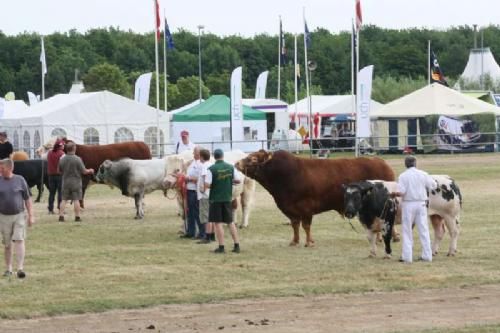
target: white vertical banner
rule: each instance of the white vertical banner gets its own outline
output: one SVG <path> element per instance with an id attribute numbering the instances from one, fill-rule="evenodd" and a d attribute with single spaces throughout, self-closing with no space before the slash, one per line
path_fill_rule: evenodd
<path id="1" fill-rule="evenodd" d="M 356 106 L 357 106 L 356 115 L 356 137 L 357 139 L 370 137 L 370 111 L 372 83 L 373 69 L 374 65 L 370 65 L 365 67 L 359 71 L 357 79 L 357 92 L 356 97 L 357 101 Z"/>
<path id="2" fill-rule="evenodd" d="M 151 72 L 140 75 L 135 82 L 135 89 L 134 100 L 141 104 L 143 104 L 148 105 L 149 101 L 150 85 L 152 76 L 152 72 Z"/>
<path id="3" fill-rule="evenodd" d="M 268 77 L 269 71 L 264 71 L 259 75 L 257 79 L 255 95 L 255 99 L 265 99 L 266 97 L 266 90 Z"/>
<path id="4" fill-rule="evenodd" d="M 3 118 L 4 110 L 5 108 L 4 99 L 0 97 L 0 119 Z"/>
<path id="5" fill-rule="evenodd" d="M 29 91 L 27 93 L 29 101 L 30 106 L 32 106 L 38 103 L 38 99 L 34 93 Z"/>
<path id="6" fill-rule="evenodd" d="M 231 77 L 231 117 L 231 137 L 232 141 L 242 141 L 244 137 L 243 134 L 243 115 L 242 92 L 242 67 L 240 66 L 233 70 Z"/>

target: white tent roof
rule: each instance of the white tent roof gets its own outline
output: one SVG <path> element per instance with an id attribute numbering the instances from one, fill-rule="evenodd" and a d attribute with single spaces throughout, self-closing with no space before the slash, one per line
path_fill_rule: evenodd
<path id="1" fill-rule="evenodd" d="M 3 101 L 4 111 L 3 116 L 0 118 L 9 118 L 18 115 L 23 114 L 23 113 L 27 108 L 28 110 L 28 105 L 22 100 L 4 101 L 6 100 Z"/>
<path id="2" fill-rule="evenodd" d="M 47 99 L 7 118 L 2 119 L 2 127 L 14 129 L 41 129 L 44 134 L 43 140 L 50 138 L 50 132 L 55 128 L 62 128 L 67 131 L 68 137 L 79 142 L 83 139 L 82 133 L 86 128 L 93 127 L 97 128 L 108 133 L 106 140 L 100 143 L 112 143 L 112 134 L 117 128 L 126 127 L 135 133 L 134 137 L 141 138 L 144 134 L 144 129 L 150 127 L 156 127 L 159 121 L 161 130 L 168 134 L 168 117 L 163 111 L 159 111 L 149 106 L 135 102 L 135 101 L 108 91 L 76 94 L 60 94 Z"/>
<path id="3" fill-rule="evenodd" d="M 371 113 L 371 118 L 409 118 L 422 117 L 433 114 L 440 115 L 456 116 L 490 112 L 500 114 L 500 109 L 496 106 L 466 95 L 438 83 L 434 83 L 411 93 L 383 106 L 379 109 Z"/>
<path id="4" fill-rule="evenodd" d="M 288 107 L 287 103 L 278 99 L 243 99 L 242 104 L 250 107 L 254 109 L 257 109 L 264 112 L 280 112 L 287 111 Z"/>
<path id="5" fill-rule="evenodd" d="M 468 62 L 461 77 L 467 81 L 479 82 L 481 77 L 481 73 L 487 74 L 494 80 L 500 80 L 500 67 L 494 58 L 490 48 L 479 48 L 477 49 L 472 49 L 469 55 Z"/>
<path id="6" fill-rule="evenodd" d="M 353 113 L 353 102 L 355 97 L 351 95 L 311 95 L 312 115 L 318 113 L 322 116 L 334 116 L 340 114 L 349 114 Z M 308 115 L 308 106 L 307 108 L 308 99 L 305 98 L 297 102 L 297 111 L 299 115 Z M 379 109 L 383 105 L 380 103 L 372 100 L 371 105 L 371 112 Z M 289 105 L 289 113 L 295 113 L 296 108 L 295 103 Z"/>

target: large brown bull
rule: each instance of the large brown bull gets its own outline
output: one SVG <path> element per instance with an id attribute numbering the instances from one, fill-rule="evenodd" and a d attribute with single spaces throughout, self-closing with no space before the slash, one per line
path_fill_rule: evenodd
<path id="1" fill-rule="evenodd" d="M 306 246 L 314 246 L 311 231 L 312 216 L 330 210 L 335 210 L 343 215 L 344 210 L 344 197 L 342 185 L 357 181 L 371 179 L 394 180 L 395 176 L 393 171 L 384 160 L 377 158 L 368 158 L 338 159 L 331 160 L 309 159 L 297 157 L 285 151 L 278 151 L 273 153 L 262 150 L 251 154 L 237 163 L 236 167 L 246 175 L 258 181 L 273 197 L 278 207 L 291 221 L 294 233 L 291 245 L 299 245 L 299 229 L 301 224 L 306 233 Z"/>
<path id="2" fill-rule="evenodd" d="M 91 168 L 97 171 L 102 163 L 106 160 L 114 161 L 123 158 L 128 158 L 142 160 L 151 159 L 152 157 L 150 149 L 144 142 L 135 141 L 126 142 L 103 145 L 84 145 L 76 144 L 76 155 L 81 158 L 86 168 Z M 87 175 L 89 176 L 83 176 L 82 183 L 83 196 L 81 203 L 82 209 L 84 206 L 84 202 L 83 198 L 87 187 L 93 176 Z"/>

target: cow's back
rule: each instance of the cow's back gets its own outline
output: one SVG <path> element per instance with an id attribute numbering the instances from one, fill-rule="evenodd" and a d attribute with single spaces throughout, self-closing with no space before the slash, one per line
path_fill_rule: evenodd
<path id="1" fill-rule="evenodd" d="M 102 163 L 107 159 L 114 161 L 124 158 L 129 158 L 137 160 L 147 160 L 152 158 L 152 156 L 149 147 L 144 142 L 134 141 L 126 142 L 103 145 L 77 145 L 76 155 L 80 156 L 86 167 L 87 168 L 92 168 L 96 171 Z"/>
<path id="2" fill-rule="evenodd" d="M 29 187 L 32 187 L 38 184 L 44 183 L 48 186 L 48 180 L 47 167 L 48 165 L 46 160 L 36 159 L 38 160 L 30 160 L 14 161 L 14 166 L 13 173 L 22 176 L 26 181 Z"/>

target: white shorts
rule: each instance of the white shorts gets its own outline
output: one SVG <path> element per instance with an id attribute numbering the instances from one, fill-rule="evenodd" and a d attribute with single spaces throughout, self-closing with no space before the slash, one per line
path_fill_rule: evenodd
<path id="1" fill-rule="evenodd" d="M 12 215 L 6 215 L 0 214 L 0 232 L 2 235 L 2 242 L 6 247 L 10 245 L 12 241 L 21 241 L 25 239 L 26 235 L 26 216 L 24 212 L 18 214 Z"/>

